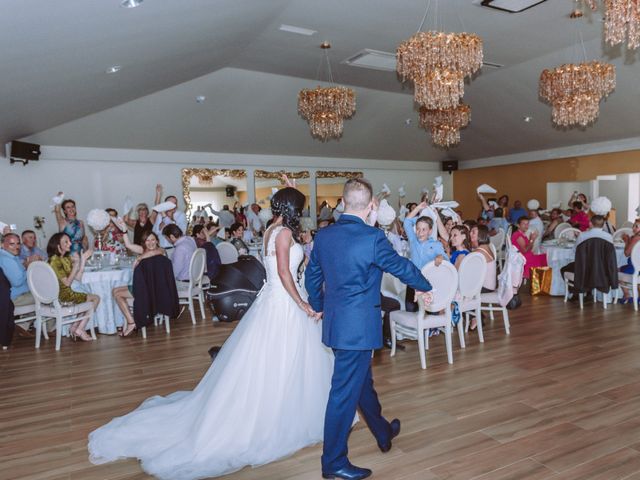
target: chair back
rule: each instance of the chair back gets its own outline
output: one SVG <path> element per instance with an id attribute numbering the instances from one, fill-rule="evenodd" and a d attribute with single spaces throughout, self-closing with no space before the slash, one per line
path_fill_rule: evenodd
<path id="1" fill-rule="evenodd" d="M 554 232 L 554 237 L 557 239 L 563 231 L 569 228 L 572 228 L 571 224 L 570 224 L 566 222 L 561 222 L 563 223 L 558 224 L 555 229 Z"/>
<path id="2" fill-rule="evenodd" d="M 557 237 L 558 239 L 575 240 L 577 239 L 581 232 L 579 229 L 571 227 L 563 229 L 563 230 Z"/>
<path id="3" fill-rule="evenodd" d="M 58 300 L 59 294 L 59 283 L 57 275 L 48 263 L 41 261 L 37 261 L 30 264 L 27 270 L 27 282 L 30 290 L 37 304 L 50 304 Z"/>
<path id="4" fill-rule="evenodd" d="M 421 271 L 424 277 L 429 281 L 433 288 L 433 302 L 424 308 L 428 311 L 436 312 L 450 307 L 452 301 L 458 288 L 458 272 L 453 264 L 447 261 L 443 261 L 440 266 L 436 267 L 433 261 L 425 265 Z"/>
<path id="5" fill-rule="evenodd" d="M 636 274 L 637 275 L 640 271 L 640 242 L 637 242 L 632 249 L 630 258 L 634 268 L 634 274 Z"/>
<path id="6" fill-rule="evenodd" d="M 405 301 L 406 291 L 407 286 L 398 279 L 392 275 L 384 271 L 381 286 L 381 293 L 386 296 L 397 299 L 402 305 Z"/>
<path id="7" fill-rule="evenodd" d="M 613 238 L 613 243 L 622 241 L 622 236 L 624 235 L 633 236 L 633 228 L 623 227 L 614 232 L 612 236 Z"/>
<path id="8" fill-rule="evenodd" d="M 228 242 L 220 242 L 216 247 L 220 256 L 221 262 L 223 264 L 228 264 L 237 262 L 238 258 L 238 252 L 234 245 Z"/>
<path id="9" fill-rule="evenodd" d="M 206 251 L 201 248 L 197 248 L 191 256 L 189 271 L 190 278 L 190 282 L 192 286 L 201 286 L 202 280 L 203 275 L 206 262 Z"/>
<path id="10" fill-rule="evenodd" d="M 495 249 L 497 251 L 501 250 L 502 246 L 503 246 L 506 234 L 504 230 L 500 229 L 498 229 L 496 234 L 490 237 L 490 243 Z"/>
<path id="11" fill-rule="evenodd" d="M 462 297 L 470 299 L 479 295 L 486 276 L 487 263 L 483 255 L 478 252 L 472 252 L 464 257 L 461 263 L 458 271 L 459 283 L 459 290 Z"/>

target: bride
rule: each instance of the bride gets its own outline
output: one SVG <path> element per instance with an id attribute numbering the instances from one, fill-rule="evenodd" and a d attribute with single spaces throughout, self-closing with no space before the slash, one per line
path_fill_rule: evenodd
<path id="1" fill-rule="evenodd" d="M 275 220 L 264 236 L 264 258 L 267 274 L 265 287 L 222 347 L 215 361 L 193 391 L 176 392 L 166 397 L 155 396 L 146 400 L 134 411 L 111 421 L 90 434 L 88 447 L 92 464 L 99 464 L 129 457 L 139 458 L 144 471 L 161 479 L 190 480 L 227 474 L 248 465 L 259 466 L 292 454 L 303 447 L 320 442 L 323 436 L 323 425 L 333 366 L 333 353 L 321 344 L 321 326 L 316 320 L 316 313 L 303 298 L 296 282 L 298 267 L 303 260 L 303 248 L 298 242 L 299 218 L 306 199 L 302 193 L 290 186 L 277 192 L 270 201 Z"/>

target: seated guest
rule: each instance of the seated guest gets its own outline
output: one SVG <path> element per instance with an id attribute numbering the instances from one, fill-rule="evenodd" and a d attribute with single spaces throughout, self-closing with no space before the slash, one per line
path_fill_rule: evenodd
<path id="1" fill-rule="evenodd" d="M 579 229 L 583 232 L 589 229 L 589 218 L 587 213 L 583 209 L 583 204 L 579 201 L 575 201 L 572 206 L 573 206 L 572 214 L 569 219 L 569 223 L 575 228 Z"/>
<path id="2" fill-rule="evenodd" d="M 501 208 L 503 212 L 503 216 L 508 222 L 509 216 L 509 199 L 508 195 L 502 195 L 502 196 L 498 198 L 498 206 L 495 208 Z"/>
<path id="3" fill-rule="evenodd" d="M 481 253 L 484 257 L 487 263 L 487 268 L 482 290 L 483 293 L 494 291 L 497 287 L 497 280 L 496 259 L 490 245 L 490 235 L 487 226 L 478 226 L 478 247 L 472 251 Z"/>
<path id="4" fill-rule="evenodd" d="M 25 268 L 27 268 L 30 263 L 34 261 L 47 261 L 48 257 L 45 251 L 41 249 L 37 246 L 37 241 L 35 232 L 31 230 L 24 230 L 21 235 L 22 243 L 19 256 Z"/>
<path id="5" fill-rule="evenodd" d="M 84 250 L 88 250 L 88 240 L 85 233 L 84 223 L 77 219 L 77 211 L 75 201 L 71 199 L 65 199 L 60 205 L 56 205 L 54 210 L 57 221 L 59 227 L 59 231 L 68 235 L 72 242 L 72 248 L 71 253 L 79 253 Z M 58 192 L 58 196 L 63 195 L 63 192 Z"/>
<path id="6" fill-rule="evenodd" d="M 141 240 L 142 246 L 130 243 L 130 241 L 126 240 L 128 248 L 135 253 L 140 255 L 136 258 L 134 269 L 138 266 L 141 261 L 147 258 L 158 255 L 164 255 L 164 250 L 159 247 L 159 241 L 155 233 L 151 231 L 143 232 Z M 116 303 L 126 319 L 126 324 L 120 336 L 129 336 L 135 329 L 135 323 L 128 306 L 127 302 L 129 298 L 133 298 L 132 286 L 121 286 L 113 289 L 112 293 Z"/>
<path id="7" fill-rule="evenodd" d="M 573 204 L 577 201 L 581 203 L 581 207 L 584 212 L 588 212 L 590 207 L 589 206 L 587 197 L 585 194 L 574 191 L 571 196 L 569 201 L 568 204 L 571 210 L 573 208 Z"/>
<path id="8" fill-rule="evenodd" d="M 165 226 L 162 232 L 166 239 L 175 249 L 171 258 L 175 278 L 179 281 L 184 281 L 188 282 L 190 278 L 190 272 L 189 270 L 191 258 L 197 247 L 193 238 L 184 235 L 182 230 L 175 224 L 170 224 Z"/>
<path id="9" fill-rule="evenodd" d="M 625 245 L 624 253 L 628 258 L 628 264 L 620 268 L 620 272 L 626 274 L 633 274 L 636 267 L 640 268 L 640 266 L 634 266 L 631 257 L 631 253 L 634 247 L 640 240 L 640 217 L 634 221 L 633 228 L 633 234 L 630 236 L 626 234 L 621 235 Z M 632 294 L 628 289 L 623 288 L 624 297 L 620 303 L 629 303 L 633 301 Z"/>
<path id="10" fill-rule="evenodd" d="M 59 287 L 59 301 L 64 303 L 79 304 L 89 301 L 94 304 L 94 312 L 96 310 L 101 299 L 97 295 L 78 292 L 72 290 L 71 286 L 74 280 L 81 280 L 86 261 L 93 253 L 91 250 L 87 250 L 80 254 L 75 253 L 70 255 L 72 242 L 68 235 L 64 233 L 56 233 L 49 240 L 47 248 L 47 253 L 49 257 L 49 263 L 58 277 Z M 72 324 L 70 330 L 71 338 L 79 337 L 84 341 L 93 341 L 92 337 L 86 333 L 85 329 L 89 318 L 83 320 Z"/>
<path id="11" fill-rule="evenodd" d="M 153 227 L 153 223 L 150 218 L 149 213 L 149 209 L 146 203 L 141 203 L 137 205 L 135 210 L 137 217 L 136 219 L 130 217 L 128 213 L 124 216 L 125 225 L 134 231 L 133 243 L 142 247 L 142 237 L 144 233 L 152 231 Z"/>
<path id="12" fill-rule="evenodd" d="M 603 230 L 613 235 L 616 231 L 616 230 L 615 226 L 611 224 L 609 220 L 610 218 L 610 212 L 606 212 L 608 213 L 605 216 L 605 221 L 603 226 Z"/>
<path id="13" fill-rule="evenodd" d="M 249 249 L 243 240 L 244 231 L 244 227 L 239 223 L 233 223 L 229 229 L 230 237 L 231 237 L 230 241 L 235 247 L 238 251 L 238 255 L 246 255 L 249 253 Z"/>
<path id="14" fill-rule="evenodd" d="M 466 226 L 469 232 L 469 239 L 472 250 L 478 247 L 478 225 L 476 221 L 472 220 L 465 220 L 463 223 L 464 226 Z"/>
<path id="15" fill-rule="evenodd" d="M 20 306 L 33 305 L 35 301 L 28 288 L 26 270 L 19 256 L 21 243 L 18 235 L 14 233 L 8 233 L 3 236 L 2 243 L 2 249 L 0 249 L 0 267 L 10 284 L 10 296 L 11 300 L 16 307 Z M 17 332 L 19 336 L 32 337 L 33 335 L 27 331 L 28 325 L 23 324 L 19 324 L 20 328 Z"/>
<path id="16" fill-rule="evenodd" d="M 534 242 L 538 235 L 537 231 L 531 231 L 529 238 L 527 235 L 529 228 L 529 220 L 527 216 L 523 216 L 519 218 L 517 225 L 517 229 L 512 233 L 511 240 L 512 243 L 525 258 L 526 259 L 524 274 L 524 278 L 530 278 L 530 268 L 547 266 L 546 254 L 534 254 L 533 251 Z"/>
<path id="17" fill-rule="evenodd" d="M 160 246 L 163 248 L 172 248 L 171 244 L 162 233 L 165 226 L 172 225 L 176 225 L 182 232 L 186 232 L 187 228 L 187 218 L 184 212 L 178 210 L 177 208 L 178 202 L 177 197 L 173 195 L 165 196 L 164 202 L 171 202 L 177 207 L 167 211 L 159 213 L 154 211 L 151 214 L 151 220 L 153 224 L 153 230 L 160 241 Z M 158 184 L 156 187 L 155 204 L 159 205 L 163 189 L 162 185 Z"/>
<path id="18" fill-rule="evenodd" d="M 544 231 L 543 236 L 543 240 L 555 239 L 555 230 L 558 225 L 563 222 L 562 215 L 562 211 L 558 208 L 553 208 L 550 213 L 550 221 Z"/>
<path id="19" fill-rule="evenodd" d="M 504 218 L 503 209 L 499 207 L 494 210 L 494 216 L 489 222 L 488 227 L 491 236 L 497 235 L 499 229 L 506 233 L 508 229 L 509 225 L 508 221 Z"/>
<path id="20" fill-rule="evenodd" d="M 515 224 L 522 216 L 526 216 L 528 215 L 527 211 L 523 208 L 520 200 L 516 200 L 512 209 L 510 209 L 508 215 L 508 219 L 511 224 Z"/>
<path id="21" fill-rule="evenodd" d="M 470 236 L 469 231 L 465 225 L 455 225 L 452 229 L 449 238 L 450 258 L 450 262 L 455 265 L 456 269 L 459 269 L 461 263 L 465 256 L 470 253 L 471 249 Z"/>
<path id="22" fill-rule="evenodd" d="M 7 350 L 12 341 L 15 328 L 14 315 L 14 305 L 11 300 L 11 284 L 0 267 L 0 344 L 3 350 Z"/>
<path id="23" fill-rule="evenodd" d="M 204 225 L 197 225 L 193 227 L 192 234 L 198 248 L 204 249 L 206 253 L 206 270 L 205 272 L 210 281 L 214 280 L 218 273 L 221 265 L 221 261 L 218 250 L 210 240 L 212 235 L 216 234 L 219 228 L 220 227 L 215 227 L 210 231 L 206 229 Z"/>

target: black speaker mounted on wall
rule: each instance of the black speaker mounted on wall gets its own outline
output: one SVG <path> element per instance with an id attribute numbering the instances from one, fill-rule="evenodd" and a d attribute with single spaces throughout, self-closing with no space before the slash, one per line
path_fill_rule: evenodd
<path id="1" fill-rule="evenodd" d="M 444 160 L 446 161 L 442 161 L 442 171 L 446 171 L 450 174 L 454 171 L 458 170 L 458 161 L 456 160 Z"/>
<path id="2" fill-rule="evenodd" d="M 236 187 L 232 186 L 226 186 L 225 190 L 226 192 L 226 197 L 234 197 L 236 191 Z"/>
<path id="3" fill-rule="evenodd" d="M 11 164 L 19 162 L 25 165 L 30 161 L 35 161 L 39 160 L 41 152 L 40 150 L 40 146 L 41 145 L 18 141 L 11 141 L 7 146 L 7 156 L 10 160 Z"/>

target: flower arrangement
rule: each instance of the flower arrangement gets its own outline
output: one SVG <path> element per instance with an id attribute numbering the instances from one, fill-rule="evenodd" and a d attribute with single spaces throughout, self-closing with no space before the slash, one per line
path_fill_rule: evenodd
<path id="1" fill-rule="evenodd" d="M 384 227 L 391 225 L 396 217 L 396 213 L 394 209 L 388 203 L 386 199 L 382 199 L 380 203 L 378 210 L 377 220 L 380 225 Z"/>
<path id="2" fill-rule="evenodd" d="M 594 199 L 591 204 L 590 209 L 594 214 L 599 215 L 605 216 L 609 213 L 612 208 L 612 202 L 606 197 L 602 196 Z"/>
<path id="3" fill-rule="evenodd" d="M 34 216 L 33 219 L 34 224 L 34 228 L 37 230 L 42 230 L 45 223 L 45 217 L 39 216 Z"/>
<path id="4" fill-rule="evenodd" d="M 95 231 L 101 231 L 105 229 L 111 221 L 111 217 L 107 211 L 103 209 L 92 209 L 87 216 L 87 224 Z"/>

